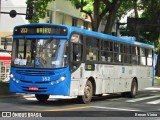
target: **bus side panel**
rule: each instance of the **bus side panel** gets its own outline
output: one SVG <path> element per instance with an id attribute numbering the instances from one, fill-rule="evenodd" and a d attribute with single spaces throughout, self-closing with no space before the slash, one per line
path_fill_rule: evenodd
<path id="1" fill-rule="evenodd" d="M 138 90 L 143 90 L 145 88 L 153 86 L 152 85 L 152 67 L 144 66 L 138 66 L 137 70 L 136 71 L 138 82 Z"/>
<path id="2" fill-rule="evenodd" d="M 71 74 L 71 83 L 70 96 L 73 96 L 84 95 L 84 88 L 87 80 L 84 75 L 85 70 L 84 65 L 85 64 L 81 64 L 81 65 L 77 70 L 72 73 Z"/>
<path id="3" fill-rule="evenodd" d="M 131 88 L 133 78 L 136 78 L 138 83 L 138 90 L 141 90 L 147 87 L 150 87 L 152 83 L 152 67 L 140 66 L 135 66 L 113 65 L 95 64 L 95 70 L 85 70 L 85 64 L 81 64 L 81 65 L 73 74 L 72 72 L 71 83 L 71 95 L 84 95 L 84 89 L 86 82 L 89 78 L 93 78 L 95 82 L 95 94 L 115 93 L 131 91 Z M 144 72 L 139 72 L 142 71 Z"/>

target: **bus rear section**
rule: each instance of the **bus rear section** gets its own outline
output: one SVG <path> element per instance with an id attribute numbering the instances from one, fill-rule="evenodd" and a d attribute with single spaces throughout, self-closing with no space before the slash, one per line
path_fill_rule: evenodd
<path id="1" fill-rule="evenodd" d="M 115 37 L 95 32 L 85 31 L 81 33 L 76 33 L 72 34 L 71 39 L 70 47 L 71 63 L 70 62 L 71 68 L 71 95 L 78 96 L 79 100 L 83 103 L 89 103 L 93 96 L 101 96 L 104 94 L 120 93 L 124 96 L 134 98 L 139 90 L 143 90 L 144 88 L 152 86 L 153 70 L 153 46 L 148 44 L 140 43 L 134 41 L 130 41 Z M 74 40 L 78 38 L 78 41 Z M 73 55 L 76 54 L 76 57 Z"/>

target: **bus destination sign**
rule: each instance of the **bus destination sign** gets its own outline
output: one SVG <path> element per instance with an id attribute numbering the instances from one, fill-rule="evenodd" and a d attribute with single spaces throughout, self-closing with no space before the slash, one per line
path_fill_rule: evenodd
<path id="1" fill-rule="evenodd" d="M 51 35 L 66 36 L 67 34 L 67 28 L 59 26 L 35 26 L 33 27 L 27 26 L 25 27 L 18 27 L 14 29 L 14 35 Z"/>

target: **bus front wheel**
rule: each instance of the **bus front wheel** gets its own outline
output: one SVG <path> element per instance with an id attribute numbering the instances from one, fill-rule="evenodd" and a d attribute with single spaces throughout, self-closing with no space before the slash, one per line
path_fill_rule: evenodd
<path id="1" fill-rule="evenodd" d="M 39 94 L 35 94 L 36 99 L 40 102 L 47 102 L 47 101 L 49 97 L 49 95 Z"/>
<path id="2" fill-rule="evenodd" d="M 82 103 L 86 104 L 90 102 L 92 98 L 93 94 L 93 87 L 91 81 L 88 80 L 86 83 L 84 90 L 84 95 L 82 96 L 78 96 L 78 99 L 80 103 Z"/>

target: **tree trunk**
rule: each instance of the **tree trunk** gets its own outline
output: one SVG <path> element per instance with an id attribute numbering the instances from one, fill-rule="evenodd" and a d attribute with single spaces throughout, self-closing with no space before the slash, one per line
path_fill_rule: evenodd
<path id="1" fill-rule="evenodd" d="M 100 21 L 99 18 L 100 20 L 99 16 L 99 12 L 100 2 L 99 0 L 94 0 L 94 5 L 93 3 L 94 9 L 94 14 L 92 15 L 94 15 L 93 19 L 94 17 L 93 23 L 94 21 L 92 29 L 93 27 L 94 29 L 92 30 L 97 31 L 98 31 L 98 29 Z"/>
<path id="2" fill-rule="evenodd" d="M 112 32 L 112 27 L 114 24 L 116 16 L 116 12 L 117 12 L 119 8 L 122 3 L 123 0 L 114 0 L 111 7 L 109 11 L 109 16 L 108 14 L 107 22 L 105 26 L 104 33 L 109 34 L 113 33 Z"/>
<path id="3" fill-rule="evenodd" d="M 160 77 L 160 48 L 158 51 L 158 55 L 156 67 L 156 74 L 155 75 Z M 160 33 L 159 35 L 159 38 L 158 39 L 160 45 Z"/>
<path id="4" fill-rule="evenodd" d="M 137 7 L 137 0 L 133 0 L 133 4 L 134 8 L 135 18 L 138 18 L 139 17 Z M 137 28 L 135 30 L 135 36 L 137 40 L 137 41 L 141 42 L 139 38 L 139 30 L 136 30 Z M 137 24 L 136 27 L 138 26 Z"/>
<path id="5" fill-rule="evenodd" d="M 135 13 L 135 18 L 138 18 L 138 14 L 137 5 L 137 0 L 133 0 L 134 11 Z"/>
<path id="6" fill-rule="evenodd" d="M 115 19 L 115 11 L 113 9 L 112 12 L 111 10 L 107 19 L 107 22 L 105 26 L 104 33 L 108 34 L 112 34 L 112 27 L 114 23 Z"/>

